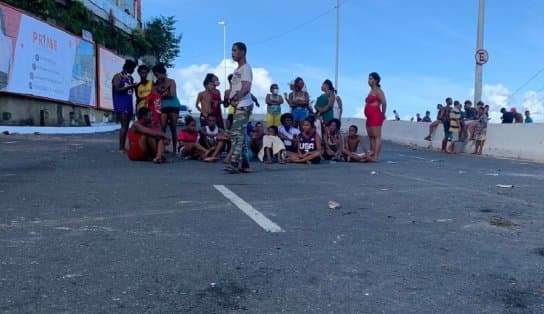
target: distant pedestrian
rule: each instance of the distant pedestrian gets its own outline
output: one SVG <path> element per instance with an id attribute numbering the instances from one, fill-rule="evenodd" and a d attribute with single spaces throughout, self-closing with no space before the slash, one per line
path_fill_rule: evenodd
<path id="1" fill-rule="evenodd" d="M 433 121 L 429 127 L 429 131 L 428 135 L 424 138 L 425 140 L 430 141 L 432 140 L 432 136 L 439 125 L 442 124 L 442 117 L 444 113 L 445 107 L 441 104 L 437 104 L 437 110 L 438 110 L 436 119 L 434 122 Z"/>
<path id="2" fill-rule="evenodd" d="M 119 137 L 119 152 L 126 153 L 126 141 L 129 124 L 132 119 L 134 113 L 133 94 L 137 84 L 135 84 L 132 75 L 137 65 L 135 61 L 131 60 L 126 60 L 120 73 L 115 74 L 112 80 L 112 96 L 114 111 L 116 113 L 121 125 Z"/>
<path id="3" fill-rule="evenodd" d="M 530 112 L 531 111 L 527 110 L 525 112 L 525 123 L 533 123 L 533 119 L 530 116 Z"/>
<path id="4" fill-rule="evenodd" d="M 445 101 L 446 105 L 443 109 L 443 111 L 441 117 L 444 133 L 444 137 L 442 141 L 442 145 L 441 148 L 442 152 L 447 152 L 447 145 L 449 140 L 450 134 L 450 112 L 452 109 L 452 105 L 453 101 L 451 97 L 447 97 Z"/>
<path id="5" fill-rule="evenodd" d="M 393 110 L 395 120 L 398 121 L 402 120 L 400 118 L 400 116 L 396 110 Z"/>
<path id="6" fill-rule="evenodd" d="M 370 91 L 365 101 L 365 107 L 364 111 L 366 118 L 366 128 L 370 143 L 370 153 L 365 160 L 369 161 L 378 161 L 381 148 L 381 136 L 382 126 L 386 116 L 386 112 L 387 104 L 384 93 L 380 84 L 381 79 L 378 73 L 373 72 L 368 75 L 368 84 L 370 87 Z"/>
<path id="7" fill-rule="evenodd" d="M 251 66 L 247 62 L 246 58 L 247 48 L 245 44 L 241 42 L 235 42 L 232 47 L 232 58 L 237 63 L 237 67 L 233 73 L 232 84 L 232 88 L 230 94 L 230 103 L 235 109 L 232 131 L 232 156 L 230 165 L 225 170 L 231 173 L 237 173 L 241 172 L 248 173 L 250 169 L 247 153 L 246 135 L 247 123 L 252 112 L 253 102 L 251 95 L 251 89 L 253 76 Z"/>
<path id="8" fill-rule="evenodd" d="M 448 137 L 449 147 L 446 153 L 455 154 L 455 143 L 459 141 L 460 137 L 461 111 L 461 106 L 460 102 L 456 101 L 454 107 L 449 114 L 449 122 L 450 128 L 449 127 Z"/>
<path id="9" fill-rule="evenodd" d="M 502 115 L 501 119 L 503 124 L 512 124 L 514 121 L 514 115 L 513 113 L 508 111 L 504 108 L 501 108 L 500 113 L 501 111 Z"/>
<path id="10" fill-rule="evenodd" d="M 475 150 L 473 154 L 481 155 L 486 138 L 488 120 L 488 116 L 483 105 L 478 108 L 478 118 L 475 130 L 474 131 L 475 146 Z"/>
<path id="11" fill-rule="evenodd" d="M 417 113 L 416 116 L 416 122 L 422 122 L 422 119 L 420 113 Z"/>
<path id="12" fill-rule="evenodd" d="M 430 111 L 426 111 L 425 116 L 422 118 L 422 122 L 426 122 L 427 123 L 432 122 L 430 115 L 431 113 Z"/>

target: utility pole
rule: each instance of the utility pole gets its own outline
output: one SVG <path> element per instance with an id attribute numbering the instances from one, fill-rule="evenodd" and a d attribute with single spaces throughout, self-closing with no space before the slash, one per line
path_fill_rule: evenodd
<path id="1" fill-rule="evenodd" d="M 336 11 L 336 50 L 335 71 L 335 82 L 334 84 L 336 89 L 338 90 L 338 82 L 339 62 L 339 40 L 340 32 L 339 28 L 340 14 L 340 2 L 341 1 L 337 0 Z"/>
<path id="2" fill-rule="evenodd" d="M 222 20 L 218 22 L 218 24 L 223 26 L 223 55 L 224 71 L 223 90 L 224 94 L 226 90 L 228 85 L 227 70 L 227 63 L 226 54 L 227 46 L 226 48 L 227 34 L 227 23 L 223 20 Z M 223 114 L 227 114 L 227 109 L 223 107 Z"/>
<path id="3" fill-rule="evenodd" d="M 484 42 L 484 28 L 485 6 L 485 0 L 479 0 L 478 20 L 477 29 L 477 40 L 476 47 L 477 51 L 476 56 L 475 81 L 474 88 L 474 104 L 481 100 L 482 94 L 483 68 L 483 64 L 488 61 L 486 60 L 483 63 L 478 61 L 479 57 L 478 52 L 483 50 Z M 485 58 L 487 59 L 487 53 Z"/>

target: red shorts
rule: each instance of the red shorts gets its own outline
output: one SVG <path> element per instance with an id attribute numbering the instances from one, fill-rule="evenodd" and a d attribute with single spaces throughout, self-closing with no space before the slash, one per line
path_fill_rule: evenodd
<path id="1" fill-rule="evenodd" d="M 378 106 L 370 105 L 366 105 L 364 111 L 364 113 L 366 117 L 366 126 L 369 127 L 378 127 L 383 125 L 384 117 Z"/>
<path id="2" fill-rule="evenodd" d="M 140 146 L 140 140 L 142 136 L 141 134 L 138 134 L 134 132 L 129 131 L 128 135 L 129 143 L 129 149 L 127 153 L 127 155 L 130 160 L 137 161 L 143 161 L 148 159 L 146 154 L 142 149 Z"/>

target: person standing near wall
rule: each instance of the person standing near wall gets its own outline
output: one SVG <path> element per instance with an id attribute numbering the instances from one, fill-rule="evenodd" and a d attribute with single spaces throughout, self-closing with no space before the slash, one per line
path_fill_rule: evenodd
<path id="1" fill-rule="evenodd" d="M 231 164 L 225 170 L 231 173 L 237 173 L 241 172 L 248 173 L 250 169 L 247 153 L 247 145 L 245 139 L 247 124 L 252 111 L 253 100 L 251 96 L 252 74 L 252 70 L 246 59 L 247 48 L 245 44 L 241 42 L 235 42 L 232 47 L 232 58 L 238 65 L 233 74 L 232 83 L 232 88 L 230 94 L 230 99 L 229 103 L 235 108 L 234 118 L 232 130 L 232 153 Z"/>
<path id="2" fill-rule="evenodd" d="M 132 75 L 137 64 L 132 60 L 126 60 L 123 66 L 122 72 L 115 74 L 112 80 L 112 97 L 114 110 L 121 124 L 121 127 L 119 137 L 119 152 L 126 153 L 126 148 L 125 146 L 129 124 L 132 118 L 134 112 L 133 97 L 134 89 L 138 86 L 134 82 Z"/>
<path id="3" fill-rule="evenodd" d="M 369 74 L 368 80 L 368 84 L 370 87 L 370 91 L 365 101 L 365 107 L 364 111 L 366 118 L 366 127 L 370 142 L 371 151 L 365 160 L 374 162 L 379 160 L 379 156 L 381 149 L 381 133 L 382 127 L 385 117 L 387 104 L 384 93 L 380 84 L 381 79 L 378 73 L 373 72 Z"/>

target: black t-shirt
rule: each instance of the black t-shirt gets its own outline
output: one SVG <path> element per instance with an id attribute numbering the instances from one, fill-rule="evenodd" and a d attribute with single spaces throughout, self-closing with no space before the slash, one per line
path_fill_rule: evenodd
<path id="1" fill-rule="evenodd" d="M 507 112 L 509 111 L 505 112 L 504 112 L 502 116 L 502 123 L 513 123 L 514 119 L 514 114 L 511 112 Z"/>

